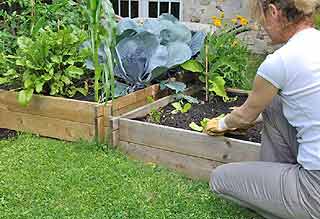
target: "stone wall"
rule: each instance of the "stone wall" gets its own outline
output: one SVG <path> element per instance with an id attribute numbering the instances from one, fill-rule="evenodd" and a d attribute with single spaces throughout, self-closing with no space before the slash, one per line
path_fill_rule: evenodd
<path id="1" fill-rule="evenodd" d="M 219 17 L 221 13 L 216 7 L 219 6 L 224 10 L 225 16 L 225 20 L 229 20 L 239 15 L 249 18 L 250 17 L 249 0 L 183 0 L 183 17 L 184 21 L 189 22 L 195 22 L 205 24 L 212 24 L 211 16 L 215 16 Z M 243 34 L 239 37 L 242 39 L 249 45 L 249 47 L 253 52 L 261 54 L 269 53 L 273 52 L 275 48 L 268 45 L 268 43 L 271 41 L 265 33 L 259 33 L 255 31 L 251 31 Z"/>
<path id="2" fill-rule="evenodd" d="M 250 0 L 183 0 L 183 17 L 185 21 L 197 22 L 206 23 L 211 23 L 211 17 L 215 15 L 215 16 L 219 16 L 220 14 L 219 10 L 215 7 L 219 4 L 225 12 L 226 19 L 235 17 L 237 15 L 241 15 L 249 18 L 249 9 L 248 5 Z"/>

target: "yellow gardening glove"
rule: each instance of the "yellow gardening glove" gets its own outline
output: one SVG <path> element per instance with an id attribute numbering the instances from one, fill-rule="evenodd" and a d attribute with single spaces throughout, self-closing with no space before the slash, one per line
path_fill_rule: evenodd
<path id="1" fill-rule="evenodd" d="M 224 135 L 227 132 L 233 131 L 237 129 L 231 129 L 227 128 L 224 122 L 225 117 L 217 117 L 208 121 L 208 122 L 204 130 L 205 133 L 209 135 L 216 136 Z"/>

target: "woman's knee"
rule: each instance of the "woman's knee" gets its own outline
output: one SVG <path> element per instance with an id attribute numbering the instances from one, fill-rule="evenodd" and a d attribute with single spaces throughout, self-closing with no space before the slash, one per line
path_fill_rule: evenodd
<path id="1" fill-rule="evenodd" d="M 217 194 L 223 194 L 226 192 L 227 186 L 227 176 L 229 172 L 230 174 L 230 168 L 232 168 L 233 164 L 226 164 L 218 167 L 213 170 L 212 171 L 210 177 L 210 187 L 213 192 Z"/>

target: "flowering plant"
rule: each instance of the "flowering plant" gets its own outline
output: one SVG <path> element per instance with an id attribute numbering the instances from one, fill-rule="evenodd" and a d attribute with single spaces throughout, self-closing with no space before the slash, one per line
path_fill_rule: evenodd
<path id="1" fill-rule="evenodd" d="M 225 86 L 241 88 L 246 86 L 248 82 L 245 73 L 246 73 L 249 56 L 249 52 L 247 46 L 242 43 L 236 36 L 240 33 L 250 30 L 248 26 L 249 22 L 246 18 L 239 16 L 231 20 L 232 24 L 224 21 L 224 13 L 222 12 L 219 18 L 215 16 L 212 17 L 213 25 L 218 28 L 215 32 L 208 33 L 206 39 L 205 43 L 196 60 L 190 60 L 182 64 L 182 68 L 192 72 L 200 73 L 199 80 L 205 84 L 206 98 L 208 101 L 208 93 L 210 92 L 222 97 L 226 100 L 229 99 L 225 90 Z"/>

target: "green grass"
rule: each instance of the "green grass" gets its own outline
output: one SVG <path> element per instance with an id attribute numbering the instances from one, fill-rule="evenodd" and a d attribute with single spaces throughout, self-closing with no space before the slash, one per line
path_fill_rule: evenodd
<path id="1" fill-rule="evenodd" d="M 154 219 L 161 218 L 232 219 L 243 219 L 258 218 L 253 214 L 230 203 L 214 196 L 209 190 L 207 183 L 190 180 L 160 167 L 152 165 L 143 165 L 142 163 L 129 160 L 122 154 L 113 150 L 103 151 L 93 144 L 83 143 L 67 143 L 50 139 L 40 138 L 28 135 L 21 135 L 15 139 L 0 141 L 0 218 L 16 219 L 21 218 L 56 218 L 95 219 L 99 218 L 140 219 L 147 218 Z"/>

